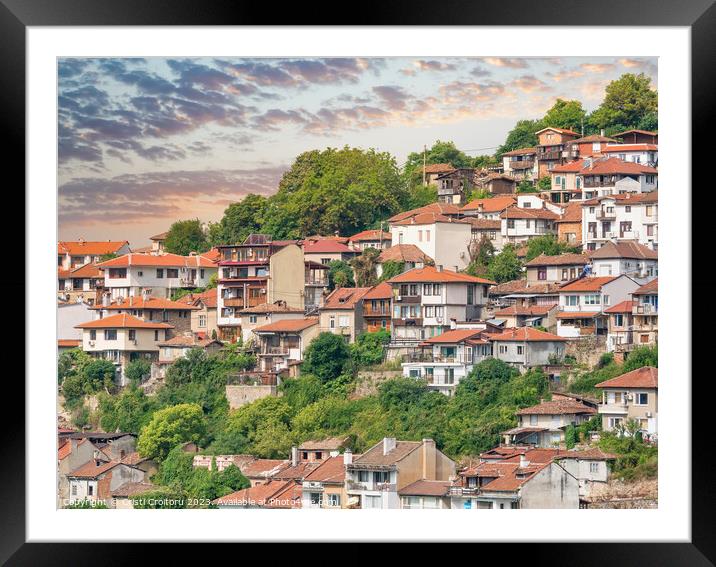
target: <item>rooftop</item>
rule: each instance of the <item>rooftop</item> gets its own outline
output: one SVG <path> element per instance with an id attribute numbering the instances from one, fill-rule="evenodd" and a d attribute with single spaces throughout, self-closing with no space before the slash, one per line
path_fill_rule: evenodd
<path id="1" fill-rule="evenodd" d="M 566 339 L 557 335 L 536 329 L 532 327 L 509 328 L 500 333 L 487 335 L 489 339 L 494 341 L 521 342 L 537 342 L 541 341 L 566 342 Z"/>
<path id="2" fill-rule="evenodd" d="M 357 287 L 353 288 L 336 288 L 325 298 L 325 302 L 321 309 L 326 310 L 347 309 L 350 310 L 354 309 L 356 305 L 371 288 L 367 287 Z"/>
<path id="3" fill-rule="evenodd" d="M 489 198 L 478 199 L 468 202 L 462 209 L 462 211 L 471 211 L 476 210 L 488 213 L 500 212 L 517 203 L 516 198 L 511 196 L 497 196 Z"/>
<path id="4" fill-rule="evenodd" d="M 426 266 L 422 268 L 415 268 L 388 280 L 390 284 L 403 283 L 431 282 L 458 283 L 475 283 L 495 285 L 494 281 L 444 269 L 440 270 L 434 266 Z"/>
<path id="5" fill-rule="evenodd" d="M 658 368 L 649 366 L 645 366 L 631 371 L 611 379 L 599 383 L 594 387 L 601 388 L 658 388 Z"/>
<path id="6" fill-rule="evenodd" d="M 298 333 L 310 327 L 318 324 L 318 317 L 309 317 L 300 319 L 278 321 L 255 328 L 253 332 L 280 333 Z"/>
<path id="7" fill-rule="evenodd" d="M 611 259 L 616 258 L 639 259 L 658 259 L 658 252 L 647 247 L 634 240 L 623 240 L 616 242 L 607 242 L 601 247 L 590 253 L 591 259 Z"/>
<path id="8" fill-rule="evenodd" d="M 430 262 L 433 260 L 428 256 L 414 244 L 397 244 L 382 251 L 378 257 L 378 262 L 381 263 L 388 261 L 419 263 L 425 263 Z"/>
<path id="9" fill-rule="evenodd" d="M 81 240 L 77 241 L 58 241 L 58 254 L 83 255 L 97 255 L 114 254 L 124 246 L 129 244 L 128 241 L 90 241 Z"/>
<path id="10" fill-rule="evenodd" d="M 560 291 L 565 292 L 595 291 L 599 291 L 604 285 L 609 283 L 620 276 L 596 276 L 594 277 L 584 277 L 562 286 Z"/>
<path id="11" fill-rule="evenodd" d="M 583 254 L 571 253 L 556 255 L 547 255 L 543 253 L 525 264 L 527 267 L 538 266 L 550 266 L 573 265 L 586 265 L 590 262 L 589 257 Z"/>
<path id="12" fill-rule="evenodd" d="M 170 329 L 175 327 L 166 323 L 146 321 L 125 313 L 105 317 L 101 319 L 88 322 L 77 325 L 74 327 L 84 329 L 124 328 L 135 329 L 139 328 L 156 329 Z"/>
<path id="13" fill-rule="evenodd" d="M 536 405 L 518 410 L 515 415 L 532 415 L 536 414 L 543 415 L 560 415 L 583 414 L 596 414 L 597 410 L 580 402 L 567 399 L 558 399 L 560 400 L 544 401 Z"/>

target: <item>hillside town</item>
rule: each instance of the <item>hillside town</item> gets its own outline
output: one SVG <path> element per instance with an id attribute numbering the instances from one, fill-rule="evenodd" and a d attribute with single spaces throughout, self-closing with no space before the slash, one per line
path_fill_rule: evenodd
<path id="1" fill-rule="evenodd" d="M 658 345 L 658 134 L 640 129 L 586 136 L 566 128 L 546 127 L 536 132 L 539 145 L 505 152 L 500 161 L 484 168 L 455 167 L 452 163 L 423 164 L 420 173 L 437 200 L 383 219 L 378 227 L 353 234 L 315 234 L 293 240 L 252 231 L 240 241 L 182 255 L 166 250 L 168 232 L 151 236 L 148 248 L 131 248 L 128 241 L 58 241 L 58 354 L 64 379 L 59 391 L 66 404 L 58 428 L 58 506 L 148 507 L 174 490 L 169 484 L 168 461 L 224 488 L 203 499 L 212 508 L 404 508 L 470 509 L 647 507 L 656 503 L 654 491 L 619 493 L 613 468 L 628 469 L 624 455 L 605 449 L 604 437 L 618 445 L 638 443 L 655 452 L 658 441 L 658 372 L 655 362 L 637 363 Z M 418 383 L 430 400 L 435 392 L 446 398 L 431 403 L 452 404 L 480 385 L 480 375 L 501 372 L 511 380 L 545 380 L 503 418 L 511 425 L 493 433 L 494 444 L 472 454 L 450 452 L 440 439 L 383 435 L 368 444 L 350 433 L 292 440 L 284 449 L 255 454 L 220 452 L 221 446 L 201 447 L 201 435 L 190 435 L 191 406 L 162 425 L 171 437 L 152 446 L 150 431 L 159 411 L 148 413 L 140 428 L 122 431 L 122 419 L 93 421 L 90 415 L 107 410 L 121 392 L 132 392 L 145 403 L 191 377 L 177 378 L 202 361 L 241 361 L 223 379 L 218 393 L 230 414 L 290 398 L 293 385 L 319 374 L 322 348 L 330 360 L 334 352 L 371 353 L 369 364 L 356 363 L 354 375 L 369 375 L 368 395 L 388 396 L 386 383 Z M 479 262 L 486 249 L 493 258 L 514 258 L 518 267 L 512 279 L 497 278 Z M 99 372 L 97 387 L 72 395 L 81 367 Z M 599 377 L 586 388 L 571 387 L 590 372 Z M 96 394 L 86 407 L 84 394 Z"/>

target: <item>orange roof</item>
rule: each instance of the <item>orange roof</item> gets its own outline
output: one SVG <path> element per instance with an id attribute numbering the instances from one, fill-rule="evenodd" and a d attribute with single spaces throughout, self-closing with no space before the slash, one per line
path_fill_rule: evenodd
<path id="1" fill-rule="evenodd" d="M 272 459 L 256 459 L 246 463 L 239 467 L 242 473 L 248 478 L 254 478 L 258 477 L 267 478 L 272 476 L 290 465 L 290 461 L 286 460 Z"/>
<path id="2" fill-rule="evenodd" d="M 531 147 L 529 148 L 524 148 L 518 149 L 503 153 L 502 156 L 525 155 L 536 154 L 536 147 Z"/>
<path id="3" fill-rule="evenodd" d="M 296 333 L 318 324 L 318 317 L 309 317 L 304 319 L 286 320 L 278 321 L 255 328 L 253 332 L 273 332 Z"/>
<path id="4" fill-rule="evenodd" d="M 596 388 L 658 388 L 658 368 L 649 366 L 645 366 L 631 371 L 611 379 L 602 382 L 595 385 Z"/>
<path id="5" fill-rule="evenodd" d="M 633 295 L 647 295 L 658 294 L 658 278 L 656 278 L 643 285 L 631 294 Z"/>
<path id="6" fill-rule="evenodd" d="M 104 462 L 98 466 L 94 460 L 91 460 L 77 469 L 68 474 L 69 477 L 95 478 L 117 466 L 123 463 L 115 461 Z"/>
<path id="7" fill-rule="evenodd" d="M 639 144 L 612 144 L 608 145 L 604 148 L 602 148 L 602 152 L 607 153 L 617 152 L 624 151 L 658 151 L 658 146 L 654 144 L 643 143 Z"/>
<path id="8" fill-rule="evenodd" d="M 571 292 L 580 291 L 601 291 L 602 286 L 616 279 L 619 276 L 599 276 L 595 277 L 587 277 L 581 278 L 573 282 L 567 284 L 561 287 L 560 291 L 567 291 Z"/>
<path id="9" fill-rule="evenodd" d="M 589 312 L 575 311 L 571 312 L 567 311 L 562 311 L 557 314 L 557 319 L 590 319 L 599 316 L 601 312 Z"/>
<path id="10" fill-rule="evenodd" d="M 462 211 L 480 210 L 480 206 L 482 211 L 487 213 L 496 212 L 500 212 L 517 203 L 517 201 L 514 197 L 508 196 L 495 196 L 497 197 L 478 199 L 474 200 L 466 204 L 462 209 Z"/>
<path id="11" fill-rule="evenodd" d="M 88 263 L 75 269 L 70 271 L 66 277 L 79 278 L 102 278 L 103 276 L 99 269 L 97 268 L 96 264 Z"/>
<path id="12" fill-rule="evenodd" d="M 567 222 L 578 223 L 582 223 L 582 207 L 581 202 L 577 201 L 570 201 L 566 206 L 562 214 L 559 219 L 555 220 L 555 223 Z"/>
<path id="13" fill-rule="evenodd" d="M 560 400 L 544 401 L 536 405 L 518 410 L 515 415 L 532 415 L 537 414 L 541 415 L 586 414 L 596 414 L 597 410 L 590 406 L 568 399 L 558 399 Z"/>
<path id="14" fill-rule="evenodd" d="M 305 254 L 324 253 L 358 253 L 359 251 L 336 240 L 330 239 L 321 239 L 321 240 L 306 242 L 303 247 Z"/>
<path id="15" fill-rule="evenodd" d="M 636 302 L 629 300 L 625 300 L 609 308 L 604 310 L 605 313 L 631 313 L 634 306 Z"/>
<path id="16" fill-rule="evenodd" d="M 478 218 L 470 216 L 465 218 L 471 225 L 473 230 L 500 230 L 501 226 L 501 221 L 498 219 L 494 219 Z"/>
<path id="17" fill-rule="evenodd" d="M 451 486 L 451 482 L 446 480 L 432 480 L 420 479 L 404 487 L 398 491 L 401 496 L 446 496 Z"/>
<path id="18" fill-rule="evenodd" d="M 139 266 L 144 267 L 215 267 L 215 263 L 202 255 L 184 256 L 169 253 L 158 255 L 130 253 L 122 256 L 105 261 L 98 264 L 99 268 Z"/>
<path id="19" fill-rule="evenodd" d="M 198 303 L 201 302 L 208 308 L 216 308 L 218 297 L 217 288 L 212 288 L 200 293 L 191 293 L 182 297 L 177 301 L 193 305 L 198 307 Z"/>
<path id="20" fill-rule="evenodd" d="M 58 339 L 58 347 L 70 348 L 74 348 L 80 346 L 81 342 L 81 340 L 77 339 Z"/>
<path id="21" fill-rule="evenodd" d="M 221 258 L 221 251 L 217 248 L 213 248 L 208 251 L 201 254 L 201 256 L 213 262 L 214 263 L 218 262 Z"/>
<path id="22" fill-rule="evenodd" d="M 322 309 L 353 309 L 356 305 L 371 288 L 367 287 L 350 288 L 346 287 L 344 288 L 337 288 L 330 293 L 326 298 Z"/>
<path id="23" fill-rule="evenodd" d="M 366 230 L 358 233 L 350 237 L 348 241 L 372 241 L 385 240 L 390 241 L 392 237 L 391 233 L 376 229 L 374 230 Z"/>
<path id="24" fill-rule="evenodd" d="M 658 136 L 658 132 L 649 131 L 638 129 L 631 129 L 624 131 L 614 135 L 616 137 L 621 137 L 626 134 L 635 133 L 653 136 Z"/>
<path id="25" fill-rule="evenodd" d="M 197 308 L 187 302 L 181 301 L 176 301 L 155 297 L 138 297 L 132 296 L 106 306 L 96 305 L 91 309 L 100 310 L 117 310 L 140 309 L 146 309 L 192 310 Z"/>
<path id="26" fill-rule="evenodd" d="M 556 255 L 548 255 L 541 253 L 540 255 L 525 264 L 527 267 L 540 266 L 578 265 L 585 265 L 589 263 L 589 259 L 586 255 L 573 253 L 567 253 Z"/>
<path id="27" fill-rule="evenodd" d="M 439 173 L 450 172 L 455 169 L 451 164 L 447 163 L 440 163 L 436 164 L 430 164 L 425 166 L 425 173 Z"/>
<path id="28" fill-rule="evenodd" d="M 626 206 L 644 204 L 658 204 L 658 191 L 650 191 L 652 192 L 638 193 L 628 193 L 608 195 L 587 200 L 581 201 L 582 206 L 588 206 L 600 204 L 603 201 L 614 201 L 616 206 Z"/>
<path id="29" fill-rule="evenodd" d="M 494 479 L 482 485 L 482 491 L 487 492 L 515 492 L 524 484 L 533 478 L 535 474 L 544 468 L 551 465 L 549 463 L 531 464 L 524 468 L 520 468 L 520 462 L 497 462 L 493 463 L 483 463 L 475 468 L 476 476 L 495 477 Z"/>
<path id="30" fill-rule="evenodd" d="M 584 164 L 584 160 L 580 159 L 563 164 L 557 165 L 552 168 L 551 173 L 576 173 L 580 172 Z"/>
<path id="31" fill-rule="evenodd" d="M 58 254 L 83 255 L 98 255 L 111 254 L 115 253 L 124 246 L 129 244 L 128 241 L 62 241 L 58 242 Z"/>
<path id="32" fill-rule="evenodd" d="M 378 262 L 395 261 L 401 262 L 424 263 L 433 260 L 428 256 L 419 248 L 413 244 L 398 244 L 386 249 L 381 252 L 378 258 Z"/>
<path id="33" fill-rule="evenodd" d="M 546 127 L 536 132 L 535 134 L 538 134 L 547 130 L 552 130 L 560 133 L 567 134 L 571 134 L 577 136 L 580 134 L 571 130 L 562 128 L 554 127 Z"/>
<path id="34" fill-rule="evenodd" d="M 269 506 L 277 503 L 280 495 L 286 491 L 286 489 L 294 485 L 294 481 L 285 481 L 271 480 L 271 481 L 238 491 L 213 500 L 213 503 L 218 505 L 257 506 Z"/>
<path id="35" fill-rule="evenodd" d="M 620 241 L 616 242 L 607 242 L 601 247 L 589 254 L 592 259 L 609 259 L 618 258 L 641 259 L 658 259 L 658 252 L 647 247 L 636 241 Z"/>
<path id="36" fill-rule="evenodd" d="M 363 297 L 364 300 L 377 299 L 388 299 L 392 298 L 392 287 L 389 283 L 385 282 L 381 282 L 369 290 Z"/>
<path id="37" fill-rule="evenodd" d="M 392 284 L 397 283 L 437 282 L 451 283 L 454 282 L 477 283 L 495 285 L 494 281 L 448 270 L 439 270 L 433 266 L 426 266 L 422 268 L 414 268 L 387 281 Z"/>
<path id="38" fill-rule="evenodd" d="M 466 221 L 447 216 L 436 212 L 429 211 L 419 213 L 398 221 L 394 221 L 393 224 L 398 226 L 421 225 L 426 225 L 440 223 L 465 223 Z"/>
<path id="39" fill-rule="evenodd" d="M 616 140 L 611 138 L 595 134 L 596 135 L 591 135 L 579 138 L 569 143 L 576 144 L 582 144 L 598 142 L 609 142 L 616 143 Z"/>
<path id="40" fill-rule="evenodd" d="M 474 337 L 478 337 L 484 330 L 468 329 L 453 329 L 425 340 L 422 344 L 449 344 L 458 343 Z"/>
<path id="41" fill-rule="evenodd" d="M 458 215 L 461 209 L 454 204 L 434 202 L 425 206 L 399 213 L 388 219 L 388 222 L 394 223 L 403 220 L 421 213 L 430 212 L 447 215 Z"/>
<path id="42" fill-rule="evenodd" d="M 532 342 L 543 341 L 566 342 L 567 339 L 532 327 L 509 328 L 500 333 L 487 335 L 490 340 L 497 341 L 505 341 Z"/>
<path id="43" fill-rule="evenodd" d="M 502 212 L 500 216 L 504 219 L 532 219 L 557 220 L 561 216 L 546 208 L 536 209 L 513 206 Z"/>
<path id="44" fill-rule="evenodd" d="M 150 240 L 155 241 L 162 241 L 166 239 L 168 234 L 168 231 L 161 233 L 150 237 Z"/>
<path id="45" fill-rule="evenodd" d="M 305 309 L 288 306 L 282 299 L 270 304 L 268 303 L 257 304 L 259 305 L 241 309 L 239 313 L 243 314 L 247 313 L 250 314 L 281 313 L 304 313 Z"/>
<path id="46" fill-rule="evenodd" d="M 646 165 L 624 161 L 614 157 L 593 160 L 591 166 L 584 166 L 580 172 L 583 175 L 623 174 L 658 174 L 657 169 Z"/>
<path id="47" fill-rule="evenodd" d="M 534 316 L 547 315 L 550 311 L 556 307 L 556 304 L 549 304 L 545 305 L 519 306 L 516 305 L 501 309 L 494 313 L 494 317 L 507 316 Z"/>
<path id="48" fill-rule="evenodd" d="M 96 320 L 76 325 L 75 328 L 89 329 L 96 328 L 126 328 L 133 329 L 138 328 L 167 329 L 174 328 L 174 326 L 166 323 L 144 321 L 129 314 L 123 313 L 106 317 Z"/>

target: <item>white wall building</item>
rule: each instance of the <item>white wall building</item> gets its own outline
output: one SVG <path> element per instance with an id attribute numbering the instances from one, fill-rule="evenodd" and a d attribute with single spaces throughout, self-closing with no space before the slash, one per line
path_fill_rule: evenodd
<path id="1" fill-rule="evenodd" d="M 609 241 L 634 240 L 654 250 L 658 249 L 658 191 L 640 194 L 613 195 L 584 201 L 582 208 L 582 241 L 586 250 L 595 250 Z"/>

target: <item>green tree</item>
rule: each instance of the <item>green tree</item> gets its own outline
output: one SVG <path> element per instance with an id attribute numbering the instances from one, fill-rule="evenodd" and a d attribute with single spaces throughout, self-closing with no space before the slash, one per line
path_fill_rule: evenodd
<path id="1" fill-rule="evenodd" d="M 187 220 L 177 221 L 172 224 L 167 234 L 165 242 L 165 249 L 167 252 L 181 255 L 188 255 L 192 252 L 200 253 L 205 252 L 210 248 L 206 235 L 199 220 L 196 219 L 192 220 Z"/>
<path id="2" fill-rule="evenodd" d="M 156 410 L 156 404 L 153 398 L 147 397 L 141 388 L 130 386 L 117 395 L 102 394 L 99 399 L 99 407 L 100 425 L 106 431 L 118 431 L 137 432 L 151 420 L 152 412 Z"/>
<path id="3" fill-rule="evenodd" d="M 343 374 L 350 368 L 351 360 L 351 355 L 349 347 L 346 342 L 341 336 L 328 332 L 323 332 L 313 339 L 304 352 L 303 371 L 315 375 L 324 383 L 334 379 Z"/>
<path id="4" fill-rule="evenodd" d="M 517 184 L 516 189 L 516 193 L 535 193 L 539 192 L 538 187 L 531 181 L 524 179 Z"/>
<path id="5" fill-rule="evenodd" d="M 504 246 L 503 250 L 493 258 L 488 267 L 487 274 L 488 278 L 498 283 L 510 281 L 520 278 L 522 275 L 522 265 L 517 255 L 513 245 L 508 244 Z"/>
<path id="6" fill-rule="evenodd" d="M 137 449 L 141 455 L 146 457 L 163 459 L 173 447 L 185 442 L 199 442 L 205 434 L 205 424 L 204 417 L 201 407 L 196 404 L 180 404 L 162 409 L 154 413 L 149 423 L 142 428 L 137 444 Z"/>
<path id="7" fill-rule="evenodd" d="M 604 129 L 609 136 L 623 129 L 636 128 L 647 122 L 654 130 L 659 126 L 656 120 L 658 108 L 658 96 L 657 91 L 652 89 L 651 79 L 643 73 L 637 74 L 627 73 L 607 85 L 603 102 L 589 117 L 589 123 L 595 130 Z"/>
<path id="8" fill-rule="evenodd" d="M 344 261 L 340 260 L 333 260 L 328 263 L 329 269 L 328 273 L 329 287 L 330 290 L 342 287 L 355 287 L 353 272 L 351 265 Z"/>
<path id="9" fill-rule="evenodd" d="M 401 274 L 405 271 L 405 262 L 392 260 L 388 260 L 382 263 L 382 272 L 379 281 L 386 281 Z"/>
<path id="10" fill-rule="evenodd" d="M 240 201 L 232 204 L 224 211 L 224 215 L 213 233 L 210 230 L 212 244 L 233 244 L 242 243 L 249 234 L 262 232 L 264 221 L 268 206 L 268 199 L 264 196 L 253 194 L 248 194 Z"/>
<path id="11" fill-rule="evenodd" d="M 495 250 L 491 240 L 484 234 L 480 240 L 476 241 L 471 244 L 469 250 L 471 260 L 465 271 L 467 274 L 478 277 L 483 277 L 487 274 L 489 265 L 495 254 Z"/>
<path id="12" fill-rule="evenodd" d="M 356 285 L 360 287 L 368 287 L 373 285 L 377 282 L 376 267 L 378 258 L 380 251 L 374 248 L 368 248 L 363 251 L 361 255 L 357 256 L 350 261 L 350 265 L 353 269 Z"/>
<path id="13" fill-rule="evenodd" d="M 630 352 L 623 365 L 624 372 L 627 372 L 646 366 L 658 367 L 658 346 L 650 347 L 638 347 L 631 352 Z"/>
<path id="14" fill-rule="evenodd" d="M 147 378 L 148 378 L 151 372 L 151 363 L 147 360 L 143 358 L 139 358 L 130 362 L 126 367 L 125 371 L 125 375 L 131 383 L 137 385 Z"/>
<path id="15" fill-rule="evenodd" d="M 384 329 L 373 332 L 362 333 L 357 336 L 355 342 L 350 347 L 351 354 L 354 364 L 358 367 L 368 366 L 378 364 L 383 362 L 385 345 L 390 342 L 390 332 Z"/>
<path id="16" fill-rule="evenodd" d="M 507 152 L 518 149 L 532 147 L 537 145 L 538 139 L 535 133 L 543 127 L 541 121 L 537 120 L 519 120 L 508 134 L 506 140 L 498 149 L 495 155 L 500 156 Z"/>
<path id="17" fill-rule="evenodd" d="M 546 175 L 539 178 L 536 185 L 536 189 L 541 192 L 545 192 L 551 190 L 551 178 Z"/>
<path id="18" fill-rule="evenodd" d="M 542 235 L 529 240 L 527 247 L 526 261 L 529 261 L 542 254 L 549 256 L 554 256 L 569 252 L 576 253 L 580 249 L 570 246 L 566 243 L 557 239 L 556 235 Z"/>
<path id="19" fill-rule="evenodd" d="M 566 100 L 558 98 L 552 107 L 546 113 L 541 122 L 546 128 L 548 126 L 573 130 L 573 131 L 580 132 L 586 117 L 586 113 L 582 106 L 581 102 L 574 100 Z"/>

